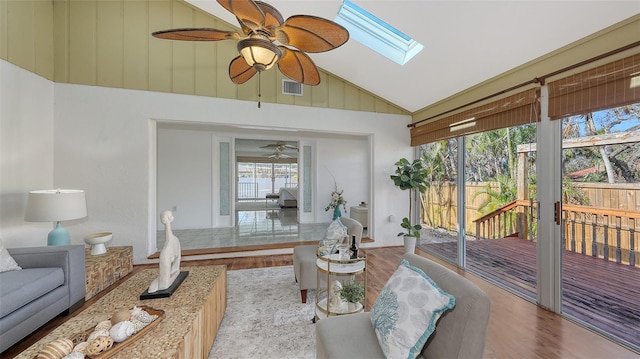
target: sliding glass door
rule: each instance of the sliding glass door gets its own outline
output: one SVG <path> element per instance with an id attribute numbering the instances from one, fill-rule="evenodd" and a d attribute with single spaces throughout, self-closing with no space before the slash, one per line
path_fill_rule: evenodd
<path id="1" fill-rule="evenodd" d="M 562 119 L 562 234 L 562 313 L 635 347 L 640 348 L 640 262 L 636 255 L 640 233 L 640 104 L 614 108 L 572 116 Z"/>
<path id="2" fill-rule="evenodd" d="M 264 200 L 269 193 L 277 193 L 280 188 L 296 187 L 298 179 L 297 163 L 275 163 L 237 162 L 237 200 Z"/>
<path id="3" fill-rule="evenodd" d="M 529 124 L 469 135 L 459 138 L 430 143 L 421 147 L 421 157 L 429 173 L 429 189 L 422 199 L 423 208 L 422 217 L 424 227 L 420 247 L 453 263 L 466 263 L 466 268 L 502 285 L 522 296 L 534 301 L 536 297 L 536 229 L 534 213 L 535 205 L 535 142 L 536 124 Z M 464 141 L 464 149 L 461 157 L 458 141 Z M 460 173 L 459 158 L 463 158 L 463 174 Z M 458 181 L 458 176 L 464 176 L 464 181 Z"/>

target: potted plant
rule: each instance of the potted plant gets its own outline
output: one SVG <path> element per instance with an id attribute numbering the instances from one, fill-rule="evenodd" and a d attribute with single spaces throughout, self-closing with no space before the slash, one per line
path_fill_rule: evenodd
<path id="1" fill-rule="evenodd" d="M 363 300 L 365 296 L 365 289 L 363 283 L 358 283 L 353 280 L 349 282 L 342 283 L 342 287 L 340 290 L 340 297 L 348 303 L 348 309 L 351 313 L 357 309 L 357 303 Z"/>
<path id="2" fill-rule="evenodd" d="M 411 163 L 406 158 L 402 158 L 394 164 L 396 165 L 395 175 L 390 176 L 396 186 L 403 190 L 409 190 L 409 216 L 402 219 L 401 226 L 407 232 L 400 232 L 397 236 L 403 236 L 404 239 L 405 253 L 414 253 L 416 242 L 420 237 L 420 231 L 422 228 L 420 224 L 413 225 L 411 222 L 413 198 L 415 191 L 424 194 L 428 187 L 426 180 L 428 173 L 426 168 L 424 168 L 420 159 L 416 159 Z"/>

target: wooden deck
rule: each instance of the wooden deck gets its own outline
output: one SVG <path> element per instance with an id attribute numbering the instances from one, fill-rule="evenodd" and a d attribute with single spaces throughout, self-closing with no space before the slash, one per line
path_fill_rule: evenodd
<path id="1" fill-rule="evenodd" d="M 640 347 L 640 269 L 610 261 L 567 251 L 563 255 L 563 313 L 586 323 L 635 347 Z M 535 243 L 514 236 L 500 239 L 468 241 L 466 245 L 467 249 L 467 269 L 506 288 L 534 301 L 536 297 L 536 252 Z M 445 243 L 421 244 L 421 248 L 444 258 L 456 258 L 456 242 Z"/>

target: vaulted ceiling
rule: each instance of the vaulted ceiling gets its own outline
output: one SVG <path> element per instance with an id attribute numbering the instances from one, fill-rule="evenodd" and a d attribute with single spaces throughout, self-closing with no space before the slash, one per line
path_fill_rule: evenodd
<path id="1" fill-rule="evenodd" d="M 640 1 L 525 0 L 497 1 L 473 0 L 466 1 L 442 0 L 354 0 L 353 2 L 423 44 L 425 48 L 404 66 L 399 65 L 353 40 L 333 51 L 309 55 L 319 67 L 344 79 L 411 112 L 415 112 L 459 92 L 640 13 Z M 280 11 L 285 19 L 295 14 L 310 14 L 334 20 L 342 0 L 266 0 Z M 236 18 L 214 0 L 187 0 L 193 4 L 237 27 Z"/>

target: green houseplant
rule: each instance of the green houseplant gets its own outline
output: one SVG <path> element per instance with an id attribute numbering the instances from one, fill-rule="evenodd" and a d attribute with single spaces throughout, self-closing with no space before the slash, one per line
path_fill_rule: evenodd
<path id="1" fill-rule="evenodd" d="M 363 300 L 365 296 L 365 289 L 363 283 L 358 283 L 353 280 L 342 283 L 342 287 L 340 290 L 340 297 L 348 303 L 350 311 L 355 311 L 357 308 L 357 303 Z"/>
<path id="2" fill-rule="evenodd" d="M 428 173 L 427 169 L 423 167 L 422 161 L 416 158 L 413 162 L 409 162 L 406 158 L 402 158 L 395 163 L 396 169 L 395 174 L 390 176 L 396 186 L 403 190 L 409 190 L 409 216 L 402 219 L 401 226 L 406 231 L 398 233 L 398 236 L 404 236 L 405 252 L 414 252 L 416 240 L 420 238 L 420 231 L 422 228 L 420 224 L 411 224 L 412 212 L 412 201 L 415 191 L 424 194 L 428 187 L 426 180 Z"/>

